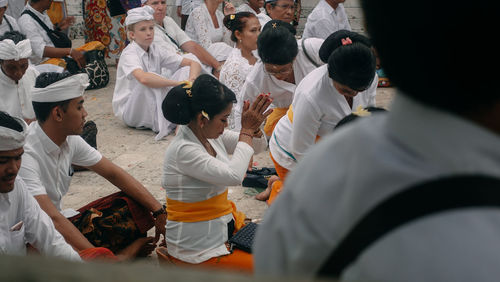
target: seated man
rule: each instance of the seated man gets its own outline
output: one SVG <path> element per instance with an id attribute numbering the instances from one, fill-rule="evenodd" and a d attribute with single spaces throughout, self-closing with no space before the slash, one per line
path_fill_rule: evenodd
<path id="1" fill-rule="evenodd" d="M 57 229 L 71 246 L 78 251 L 89 249 L 108 238 L 97 238 L 91 243 L 88 238 L 95 238 L 95 234 L 86 232 L 80 224 L 78 229 L 66 216 L 72 216 L 76 213 L 69 214 L 67 210 L 62 211 L 61 200 L 68 191 L 73 173 L 71 163 L 85 167 L 104 177 L 130 197 L 126 199 L 130 212 L 135 224 L 128 225 L 124 228 L 119 228 L 107 237 L 111 238 L 126 237 L 124 241 L 118 242 L 107 241 L 110 246 L 102 244 L 97 247 L 106 247 L 118 254 L 119 258 L 127 259 L 134 256 L 140 251 L 150 252 L 153 248 L 150 244 L 154 238 L 145 238 L 145 232 L 154 225 L 156 229 L 156 240 L 160 239 L 160 234 L 164 235 L 166 219 L 162 205 L 155 199 L 143 185 L 122 169 L 104 157 L 80 137 L 87 113 L 83 106 L 84 100 L 82 95 L 88 84 L 88 74 L 79 74 L 67 77 L 69 74 L 49 73 L 42 73 L 37 79 L 33 93 L 33 106 L 37 120 L 29 126 L 27 139 L 26 150 L 20 173 L 28 189 L 38 202 L 43 210 L 51 217 Z M 106 216 L 106 211 L 96 207 L 98 215 Z M 156 218 L 153 225 L 153 219 L 149 212 L 153 212 Z M 120 218 L 116 217 L 116 225 L 121 224 Z M 85 231 L 86 237 L 81 233 Z"/>
<path id="2" fill-rule="evenodd" d="M 125 21 L 128 31 L 128 35 L 132 42 L 124 49 L 121 55 L 117 69 L 117 77 L 112 102 L 115 115 L 121 118 L 126 125 L 137 128 L 149 128 L 158 133 L 155 139 L 158 140 L 169 134 L 172 128 L 171 123 L 164 119 L 161 108 L 162 102 L 170 87 L 178 85 L 183 80 L 194 81 L 201 71 L 201 67 L 199 63 L 172 52 L 166 52 L 154 42 L 154 35 L 153 7 L 145 6 L 129 10 Z M 167 78 L 161 76 L 162 69 L 168 69 L 172 75 Z M 180 68 L 186 66 L 190 68 Z"/>
<path id="3" fill-rule="evenodd" d="M 63 30 L 74 24 L 74 18 L 70 17 L 64 18 L 55 28 L 47 14 L 47 12 L 53 0 L 31 0 L 26 5 L 24 10 L 18 21 L 22 33 L 26 35 L 31 42 L 32 50 L 32 55 L 30 58 L 31 63 L 35 65 L 44 64 L 51 64 L 65 69 L 67 64 L 64 58 L 70 57 L 75 60 L 79 68 L 86 67 L 86 61 L 84 55 L 85 51 L 97 49 L 102 49 L 105 47 L 100 42 L 94 41 L 88 43 L 78 48 L 72 48 L 69 38 L 55 40 L 48 35 L 49 30 Z"/>
<path id="4" fill-rule="evenodd" d="M 31 90 L 35 82 L 38 73 L 29 63 L 28 59 L 31 54 L 31 48 L 30 41 L 22 34 L 16 31 L 11 32 L 7 32 L 2 36 L 0 36 L 0 87 L 2 90 L 0 93 L 0 110 L 8 113 L 12 116 L 23 119 L 28 123 L 34 120 L 35 116 L 32 106 L 31 97 Z"/>
<path id="5" fill-rule="evenodd" d="M 78 261 L 81 260 L 79 256 L 64 239 L 54 226 L 51 220 L 29 193 L 21 178 L 17 176 L 21 163 L 22 156 L 24 152 L 23 148 L 27 131 L 27 125 L 23 120 L 13 117 L 4 112 L 0 112 L 0 230 L 0 255 L 27 255 L 26 243 L 31 244 L 43 255 Z"/>
<path id="6" fill-rule="evenodd" d="M 15 19 L 9 15 L 6 14 L 6 13 L 8 6 L 8 1 L 6 0 L 0 0 L 0 36 L 4 34 L 5 32 L 10 31 L 18 31 L 20 30 L 18 25 L 16 19 Z"/>
<path id="7" fill-rule="evenodd" d="M 143 4 L 150 6 L 154 9 L 155 30 L 154 41 L 157 44 L 161 44 L 170 52 L 182 54 L 185 53 L 184 57 L 197 61 L 199 60 L 202 64 L 203 70 L 217 77 L 219 76 L 222 65 L 210 52 L 212 50 L 206 50 L 200 45 L 191 39 L 175 22 L 172 18 L 166 15 L 167 7 L 166 0 L 142 0 Z"/>
<path id="8" fill-rule="evenodd" d="M 500 276 L 500 210 L 497 203 L 487 204 L 489 199 L 499 199 L 475 183 L 461 187 L 461 183 L 429 189 L 410 189 L 410 187 L 436 180 L 459 176 L 478 176 L 500 179 L 500 96 L 498 90 L 498 73 L 484 67 L 486 61 L 492 66 L 500 62 L 500 54 L 494 44 L 464 44 L 464 37 L 487 38 L 496 32 L 496 2 L 488 2 L 483 5 L 454 5 L 454 1 L 434 1 L 431 9 L 417 9 L 400 0 L 361 0 L 367 29 L 387 73 L 398 89 L 390 112 L 357 121 L 324 139 L 309 151 L 286 180 L 284 191 L 266 214 L 254 241 L 254 255 L 257 273 L 263 275 L 279 275 L 311 277 L 334 270 L 339 281 L 491 281 Z M 448 208 L 416 218 L 429 207 Z M 365 221 L 367 215 L 382 214 L 376 211 L 385 211 L 378 221 Z M 391 198 L 394 210 L 380 209 Z M 395 229 L 386 229 L 393 221 L 401 224 Z M 369 230 L 361 228 L 366 222 L 371 223 Z M 426 34 L 424 42 L 415 34 Z M 465 14 L 469 15 L 468 21 L 462 20 Z M 399 222 L 407 217 L 413 221 Z M 463 70 L 475 70 L 465 75 Z M 489 191 L 499 190 L 494 185 Z M 424 198 L 419 194 L 428 191 Z M 372 239 L 378 239 L 367 246 Z"/>

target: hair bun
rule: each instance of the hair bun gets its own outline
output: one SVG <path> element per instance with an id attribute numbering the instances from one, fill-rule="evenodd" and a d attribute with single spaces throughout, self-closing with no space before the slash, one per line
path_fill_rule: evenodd
<path id="1" fill-rule="evenodd" d="M 354 43 L 360 43 L 370 48 L 372 47 L 370 40 L 366 37 L 355 32 L 347 30 L 338 30 L 327 37 L 320 48 L 319 53 L 320 59 L 325 63 L 327 63 L 329 57 L 338 47 L 342 46 L 342 40 L 348 38 Z"/>
<path id="2" fill-rule="evenodd" d="M 186 91 L 188 88 L 184 88 L 187 84 L 182 84 L 172 88 L 168 93 L 164 99 L 162 103 L 162 108 L 163 116 L 169 121 L 176 124 L 185 125 L 189 123 L 191 119 L 190 98 Z"/>

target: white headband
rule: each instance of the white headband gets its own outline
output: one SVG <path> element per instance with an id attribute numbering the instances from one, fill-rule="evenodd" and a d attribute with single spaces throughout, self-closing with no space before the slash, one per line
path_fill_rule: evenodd
<path id="1" fill-rule="evenodd" d="M 44 88 L 33 88 L 32 93 L 32 102 L 58 102 L 67 100 L 75 98 L 82 96 L 85 90 L 89 83 L 88 75 L 85 73 L 80 73 L 68 77 L 51 84 Z"/>
<path id="2" fill-rule="evenodd" d="M 125 20 L 125 26 L 130 26 L 128 25 L 134 24 L 141 21 L 152 20 L 155 18 L 153 17 L 154 9 L 151 7 L 146 5 L 146 6 L 131 9 L 127 12 L 127 16 Z"/>
<path id="3" fill-rule="evenodd" d="M 13 117 L 18 123 L 20 123 L 23 128 L 22 132 L 17 131 L 9 128 L 0 126 L 0 151 L 9 151 L 18 149 L 24 146 L 27 132 L 27 125 L 25 121 L 19 118 Z"/>
<path id="4" fill-rule="evenodd" d="M 5 7 L 7 6 L 8 2 L 8 0 L 0 0 L 0 8 Z"/>
<path id="5" fill-rule="evenodd" d="M 17 60 L 26 58 L 31 57 L 32 51 L 29 39 L 22 40 L 16 44 L 10 39 L 6 39 L 0 42 L 0 60 Z"/>
<path id="6" fill-rule="evenodd" d="M 141 0 L 141 4 L 143 5 L 149 0 Z M 1 1 L 2 0 L 0 0 L 0 1 Z"/>

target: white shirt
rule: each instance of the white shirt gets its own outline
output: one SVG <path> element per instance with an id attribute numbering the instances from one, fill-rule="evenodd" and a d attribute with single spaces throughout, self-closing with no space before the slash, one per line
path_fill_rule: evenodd
<path id="1" fill-rule="evenodd" d="M 31 62 L 36 65 L 48 59 L 47 57 L 43 57 L 44 50 L 46 46 L 54 47 L 54 45 L 44 29 L 39 25 L 37 21 L 27 14 L 21 15 L 18 20 L 18 24 L 22 33 L 30 40 L 32 51 L 32 55 L 30 58 Z M 49 29 L 53 29 L 53 25 L 46 11 L 41 13 L 34 9 L 27 2 L 25 9 L 33 12 L 42 22 L 46 24 Z"/>
<path id="2" fill-rule="evenodd" d="M 193 10 L 194 9 L 200 6 L 204 1 L 202 0 L 176 0 L 176 6 L 181 6 L 181 14 L 184 15 L 190 15 Z"/>
<path id="3" fill-rule="evenodd" d="M 313 71 L 316 67 L 305 55 L 302 49 L 301 42 L 302 39 L 297 41 L 299 53 L 293 63 L 294 76 L 295 80 L 295 84 L 276 79 L 273 75 L 268 74 L 264 67 L 262 61 L 257 62 L 252 70 L 247 77 L 241 91 L 243 100 L 255 101 L 258 95 L 262 93 L 271 93 L 270 97 L 273 98 L 272 107 L 283 108 L 289 107 L 292 102 L 294 93 L 296 87 L 306 75 Z M 319 57 L 319 50 L 324 40 L 322 39 L 312 38 L 306 40 L 305 45 L 309 55 L 319 66 L 324 64 Z M 241 112 L 242 104 L 237 110 Z"/>
<path id="4" fill-rule="evenodd" d="M 0 92 L 0 110 L 9 113 L 9 115 L 23 119 L 34 119 L 35 115 L 32 104 L 31 95 L 31 91 L 35 84 L 36 78 L 39 73 L 31 66 L 29 66 L 26 71 L 23 77 L 19 80 L 17 84 L 12 79 L 5 75 L 1 69 L 0 72 L 0 89 L 3 89 Z"/>
<path id="5" fill-rule="evenodd" d="M 61 146 L 57 146 L 45 133 L 38 122 L 32 122 L 28 128 L 28 134 L 24 148 L 25 152 L 23 158 L 19 176 L 24 180 L 27 188 L 33 196 L 43 195 L 47 195 L 60 212 L 62 208 L 61 198 L 68 192 L 73 173 L 72 164 L 86 167 L 95 165 L 102 159 L 102 155 L 96 150 L 85 142 L 80 136 L 68 136 L 66 140 Z"/>
<path id="6" fill-rule="evenodd" d="M 18 176 L 15 181 L 14 188 L 10 193 L 0 193 L 0 254 L 26 256 L 26 242 L 32 245 L 45 256 L 56 257 L 69 260 L 81 261 L 79 255 L 65 241 L 63 237 L 55 228 L 50 218 L 39 206 L 35 199 L 30 195 L 21 179 Z M 15 230 L 11 230 L 17 223 L 21 223 Z"/>
<path id="7" fill-rule="evenodd" d="M 162 187 L 166 190 L 167 197 L 174 200 L 185 202 L 196 202 L 203 201 L 223 193 L 227 190 L 227 186 L 233 186 L 240 185 L 246 172 L 250 159 L 254 153 L 265 150 L 267 143 L 265 137 L 258 139 L 253 138 L 253 148 L 246 143 L 238 141 L 239 133 L 227 129 L 219 138 L 207 140 L 217 153 L 216 157 L 211 156 L 193 133 L 188 126 L 180 126 L 177 135 L 167 149 L 163 169 Z M 183 261 L 191 263 L 201 263 L 213 257 L 229 254 L 225 244 L 228 239 L 227 225 L 233 218 L 231 213 L 212 220 L 188 223 L 172 221 L 167 220 L 166 231 L 166 241 L 169 254 Z"/>
<path id="8" fill-rule="evenodd" d="M 247 59 L 242 56 L 241 50 L 237 48 L 233 48 L 231 53 L 222 67 L 219 78 L 220 82 L 224 84 L 236 94 L 237 103 L 233 106 L 231 114 L 228 120 L 228 129 L 239 131 L 241 127 L 241 115 L 240 111 L 236 111 L 237 108 L 242 107 L 241 103 L 242 103 L 241 89 L 243 85 L 248 74 L 252 69 L 254 65 L 250 65 Z"/>
<path id="9" fill-rule="evenodd" d="M 12 17 L 8 15 L 4 14 L 4 19 L 3 17 L 2 22 L 0 25 L 0 36 L 4 34 L 6 32 L 11 31 L 9 24 L 9 22 L 12 27 L 12 30 L 16 31 L 20 31 L 20 29 L 17 23 L 17 20 Z"/>
<path id="10" fill-rule="evenodd" d="M 343 95 L 333 86 L 333 82 L 328 73 L 328 65 L 323 65 L 313 71 L 303 79 L 296 89 L 292 105 L 293 109 L 293 124 L 287 115 L 283 116 L 276 125 L 270 140 L 270 151 L 274 159 L 282 166 L 292 171 L 296 163 L 286 152 L 292 154 L 298 162 L 303 157 L 307 150 L 315 144 L 316 136 L 324 137 L 333 132 L 336 125 L 341 119 L 355 111 L 358 106 L 362 106 L 364 108 L 368 106 L 375 106 L 375 98 L 378 79 L 375 78 L 370 87 L 366 90 L 357 94 L 353 99 L 353 104 L 351 108 Z"/>
<path id="11" fill-rule="evenodd" d="M 23 10 L 25 5 L 25 1 L 21 0 L 9 0 L 8 3 L 7 9 L 5 13 L 6 14 L 14 18 L 14 19 L 18 19 L 20 16 Z"/>
<path id="12" fill-rule="evenodd" d="M 199 44 L 204 48 L 207 49 L 214 43 L 219 42 L 223 42 L 231 46 L 233 45 L 230 39 L 231 33 L 223 24 L 224 14 L 220 10 L 216 10 L 216 16 L 219 28 L 215 28 L 213 21 L 205 3 L 202 3 L 201 5 L 193 10 L 188 19 L 186 25 L 186 34 L 193 40 Z"/>
<path id="13" fill-rule="evenodd" d="M 308 38 L 313 37 L 326 39 L 329 35 L 336 31 L 341 30 L 351 30 L 347 15 L 344 8 L 343 4 L 339 4 L 337 8 L 333 9 L 325 0 L 320 0 L 317 5 L 309 15 L 306 22 L 303 34 L 303 38 Z"/>
<path id="14" fill-rule="evenodd" d="M 340 129 L 316 146 L 299 164 L 286 180 L 284 190 L 265 215 L 263 223 L 258 230 L 254 247 L 255 269 L 257 274 L 294 276 L 301 275 L 312 277 L 340 241 L 360 218 L 380 202 L 399 191 L 422 182 L 441 177 L 460 174 L 478 174 L 500 178 L 500 165 L 499 136 L 483 127 L 461 117 L 420 104 L 398 93 L 389 114 L 375 114 Z M 500 214 L 497 208 L 469 208 L 440 213 L 412 222 L 389 233 L 364 251 L 356 262 L 345 270 L 342 281 L 493 281 L 500 276 Z"/>
<path id="15" fill-rule="evenodd" d="M 170 52 L 163 52 L 154 42 L 150 46 L 148 52 L 133 41 L 122 52 L 117 69 L 117 77 L 112 102 L 113 109 L 115 116 L 121 118 L 127 126 L 151 128 L 154 132 L 159 132 L 160 138 L 168 134 L 168 129 L 163 124 L 168 122 L 164 118 L 162 113 L 161 106 L 163 99 L 167 95 L 168 88 L 151 88 L 142 84 L 136 79 L 132 73 L 135 70 L 140 69 L 146 72 L 161 75 L 163 67 L 174 72 L 178 69 L 183 59 L 179 54 Z M 175 79 L 170 76 L 169 79 Z"/>
<path id="16" fill-rule="evenodd" d="M 264 8 L 260 8 L 260 13 L 257 14 L 248 4 L 249 3 L 244 3 L 239 6 L 238 7 L 236 11 L 239 12 L 250 12 L 257 16 L 258 19 L 260 24 L 262 29 L 266 23 L 272 19 L 267 15 L 265 10 Z"/>
<path id="17" fill-rule="evenodd" d="M 157 44 L 165 44 L 168 51 L 173 52 L 183 52 L 180 48 L 183 44 L 189 41 L 193 41 L 187 35 L 177 24 L 171 17 L 167 16 L 163 19 L 163 27 L 155 23 L 155 27 L 154 42 Z M 169 36 L 177 42 L 175 44 L 169 37 Z"/>

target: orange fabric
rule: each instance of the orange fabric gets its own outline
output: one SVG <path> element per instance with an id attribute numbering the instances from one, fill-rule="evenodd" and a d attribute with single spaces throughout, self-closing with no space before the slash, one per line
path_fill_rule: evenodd
<path id="1" fill-rule="evenodd" d="M 83 250 L 78 253 L 83 260 L 87 261 L 98 260 L 117 261 L 118 259 L 109 249 L 100 247 L 96 247 L 98 248 L 91 248 Z"/>
<path id="2" fill-rule="evenodd" d="M 271 189 L 271 193 L 268 200 L 267 201 L 268 205 L 270 205 L 274 202 L 281 191 L 283 187 L 283 184 L 289 171 L 289 170 L 283 167 L 276 162 L 271 153 L 269 153 L 272 161 L 273 161 L 276 171 L 280 179 L 281 180 L 276 180 L 273 184 Z"/>
<path id="3" fill-rule="evenodd" d="M 267 136 L 271 136 L 272 133 L 277 123 L 287 112 L 288 108 L 274 108 L 272 113 L 267 117 L 266 122 L 264 127 L 264 131 Z"/>
<path id="4" fill-rule="evenodd" d="M 223 193 L 203 201 L 191 203 L 183 202 L 167 198 L 167 219 L 172 221 L 185 222 L 197 222 L 210 220 L 232 213 L 235 221 L 235 229 L 238 230 L 244 225 L 245 215 L 241 212 L 237 211 L 235 204 L 227 199 L 228 189 Z"/>
<path id="5" fill-rule="evenodd" d="M 216 269 L 232 270 L 249 274 L 253 273 L 253 258 L 252 254 L 242 251 L 243 250 L 234 249 L 232 253 L 227 255 L 212 258 L 206 261 L 199 264 L 193 264 L 182 261 L 168 254 L 167 248 L 163 247 L 158 247 L 156 251 L 160 262 L 168 265 L 172 265 Z"/>
<path id="6" fill-rule="evenodd" d="M 53 1 L 51 5 L 47 11 L 46 11 L 51 21 L 54 25 L 59 23 L 63 20 L 65 13 L 66 8 L 64 4 L 64 2 L 59 2 Z"/>
<path id="7" fill-rule="evenodd" d="M 77 48 L 74 49 L 78 51 L 82 51 L 101 50 L 105 48 L 105 47 L 101 42 L 97 41 L 93 41 L 85 44 Z M 65 60 L 61 58 L 51 58 L 41 63 L 42 64 L 52 64 L 63 68 L 66 69 L 66 65 L 67 65 Z"/>

